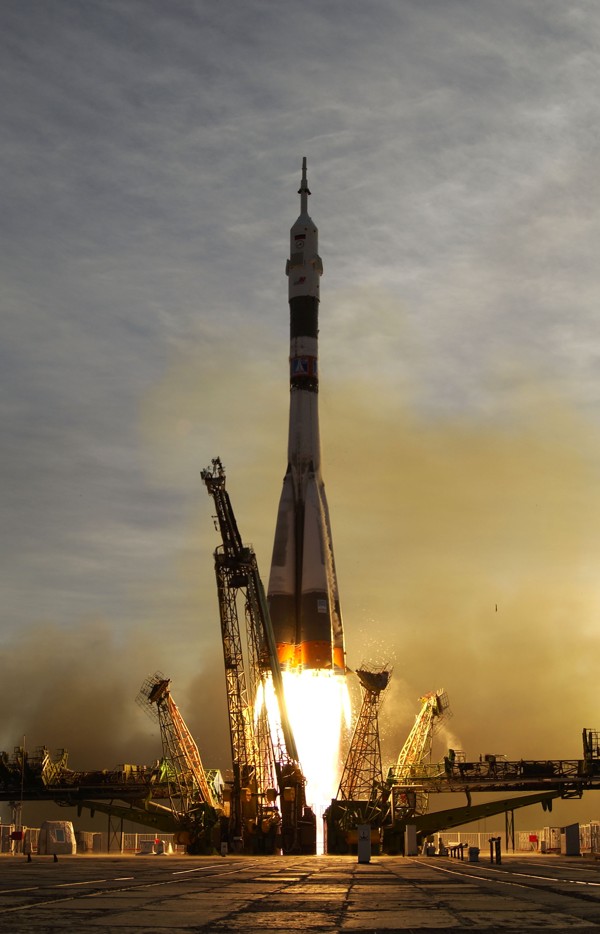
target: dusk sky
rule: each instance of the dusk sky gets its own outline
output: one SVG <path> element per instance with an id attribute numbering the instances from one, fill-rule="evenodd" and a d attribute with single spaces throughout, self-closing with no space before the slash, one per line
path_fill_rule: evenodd
<path id="1" fill-rule="evenodd" d="M 311 215 L 319 228 L 323 272 L 320 313 L 320 401 L 323 474 L 328 494 L 350 668 L 388 660 L 395 668 L 383 715 L 383 760 L 395 760 L 425 692 L 445 687 L 454 715 L 444 741 L 475 756 L 488 751 L 519 758 L 579 758 L 582 727 L 599 728 L 600 395 L 599 258 L 600 8 L 595 0 L 332 0 L 328 2 L 160 0 L 5 0 L 0 6 L 2 244 L 1 423 L 2 718 L 0 748 L 12 751 L 26 733 L 29 745 L 68 746 L 73 767 L 106 767 L 160 756 L 160 739 L 132 701 L 146 675 L 163 670 L 208 764 L 227 765 L 224 683 L 212 553 L 219 542 L 200 470 L 220 455 L 242 535 L 255 549 L 266 584 L 287 446 L 289 316 L 285 267 L 303 156 L 307 156 Z M 586 817 L 600 818 L 600 805 L 591 794 Z"/>

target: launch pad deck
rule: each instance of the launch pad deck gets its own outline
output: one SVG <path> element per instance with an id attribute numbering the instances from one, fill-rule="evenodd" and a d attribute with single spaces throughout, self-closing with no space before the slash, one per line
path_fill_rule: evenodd
<path id="1" fill-rule="evenodd" d="M 600 865 L 591 859 L 516 855 L 504 856 L 500 866 L 484 858 L 475 864 L 441 857 L 396 858 L 376 857 L 366 864 L 358 864 L 355 857 L 232 857 L 114 856 L 34 857 L 30 863 L 22 856 L 0 856 L 0 932 L 57 932 L 77 930 L 100 934 L 167 930 L 173 934 L 210 934 L 225 931 L 235 934 L 254 934 L 265 931 L 294 932 L 427 932 L 513 930 L 523 934 L 540 931 L 600 931 Z"/>

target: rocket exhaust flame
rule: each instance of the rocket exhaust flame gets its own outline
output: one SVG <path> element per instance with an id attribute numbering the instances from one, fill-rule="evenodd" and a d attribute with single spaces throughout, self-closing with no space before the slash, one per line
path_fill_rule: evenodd
<path id="1" fill-rule="evenodd" d="M 306 782 L 306 800 L 317 816 L 317 852 L 323 851 L 321 814 L 334 797 L 339 784 L 341 768 L 340 757 L 340 743 L 343 725 L 349 726 L 351 717 L 349 694 L 345 675 L 321 669 L 287 670 L 282 672 L 287 709 Z M 265 682 L 264 694 L 257 696 L 257 704 L 266 703 L 269 722 L 275 723 L 279 714 L 272 680 Z"/>

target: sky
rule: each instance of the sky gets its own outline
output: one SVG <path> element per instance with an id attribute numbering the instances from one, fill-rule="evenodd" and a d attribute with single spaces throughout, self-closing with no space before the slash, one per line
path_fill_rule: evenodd
<path id="1" fill-rule="evenodd" d="M 297 216 L 301 160 L 307 156 L 311 215 L 319 227 L 323 272 L 320 314 L 320 406 L 323 472 L 329 503 L 350 668 L 386 663 L 395 669 L 381 714 L 384 763 L 394 762 L 426 692 L 444 687 L 454 713 L 437 746 L 525 758 L 579 758 L 582 727 L 600 729 L 597 678 L 600 594 L 596 571 L 600 547 L 600 392 L 598 167 L 600 10 L 594 0 L 344 0 L 291 2 L 181 0 L 4 0 L 0 7 L 1 329 L 1 679 L 4 697 L 0 747 L 67 747 L 76 769 L 149 761 L 161 754 L 155 728 L 133 702 L 143 679 L 156 670 L 164 671 L 207 765 L 227 766 L 228 742 L 213 551 L 219 543 L 199 471 L 220 455 L 243 538 L 254 546 L 266 582 L 287 447 L 289 317 L 285 271 L 289 231 Z M 600 817 L 592 794 L 580 806 L 586 819 Z"/>

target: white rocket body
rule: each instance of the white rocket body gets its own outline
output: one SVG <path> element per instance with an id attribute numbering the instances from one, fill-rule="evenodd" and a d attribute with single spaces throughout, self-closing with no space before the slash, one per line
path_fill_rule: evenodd
<path id="1" fill-rule="evenodd" d="M 320 444 L 318 414 L 318 324 L 319 286 L 323 268 L 318 252 L 318 231 L 307 210 L 308 191 L 304 158 L 301 187 L 301 213 L 290 232 L 290 257 L 285 268 L 289 279 L 290 327 L 290 408 L 287 470 L 279 506 L 268 591 L 269 604 L 280 662 L 284 668 L 332 669 L 345 672 L 344 640 L 328 508 L 320 468 Z"/>

